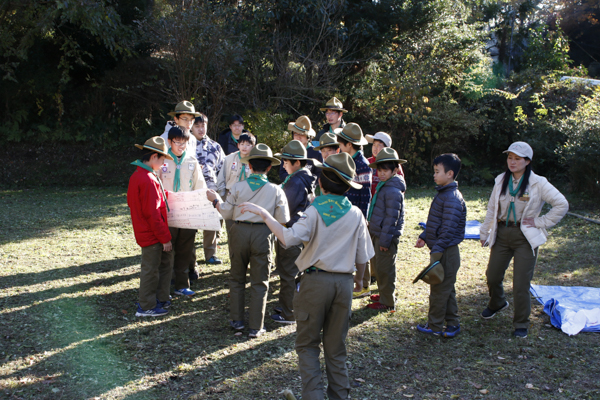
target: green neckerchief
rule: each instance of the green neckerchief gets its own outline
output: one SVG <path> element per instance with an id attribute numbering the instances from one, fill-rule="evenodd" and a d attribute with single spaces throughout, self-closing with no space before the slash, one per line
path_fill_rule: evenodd
<path id="1" fill-rule="evenodd" d="M 238 139 L 235 138 L 233 134 L 234 133 L 231 133 L 231 137 L 233 141 L 237 144 L 238 144 Z"/>
<path id="2" fill-rule="evenodd" d="M 515 206 L 514 201 L 515 197 L 518 193 L 520 189 L 523 180 L 523 176 L 522 175 L 517 186 L 515 189 L 512 189 L 512 182 L 509 182 L 509 193 L 512 199 L 511 199 L 508 210 L 507 215 L 506 222 L 506 226 L 508 226 L 509 219 L 511 211 L 513 212 L 514 221 L 515 223 L 517 222 Z"/>
<path id="3" fill-rule="evenodd" d="M 168 211 L 170 211 L 165 191 L 161 180 L 158 176 L 154 170 L 140 160 L 135 161 L 130 164 L 138 166 L 150 172 L 155 176 L 159 183 L 162 195 L 166 205 Z"/>
<path id="4" fill-rule="evenodd" d="M 253 192 L 265 185 L 268 181 L 266 175 L 260 174 L 251 174 L 246 180 L 248 183 L 250 187 Z"/>
<path id="5" fill-rule="evenodd" d="M 341 218 L 351 209 L 352 205 L 346 196 L 329 194 L 327 195 L 321 195 L 314 200 L 313 205 L 322 218 L 326 226 L 330 225 Z"/>
<path id="6" fill-rule="evenodd" d="M 371 202 L 368 213 L 367 221 L 371 222 L 370 221 L 375 204 L 377 199 L 378 193 L 383 186 L 387 181 L 381 181 L 376 185 L 376 190 L 371 201 Z"/>
<path id="7" fill-rule="evenodd" d="M 300 169 L 291 174 L 287 176 L 281 185 L 282 189 L 283 188 L 290 178 L 299 171 L 302 169 Z"/>
<path id="8" fill-rule="evenodd" d="M 244 164 L 244 163 L 241 162 L 241 154 L 242 153 L 238 152 L 238 157 L 241 167 L 241 171 L 239 176 L 238 181 L 243 181 L 247 179 L 246 172 L 246 168 Z"/>
<path id="9" fill-rule="evenodd" d="M 358 156 L 358 155 L 360 151 L 358 151 L 354 153 L 355 154 L 351 156 L 353 160 L 354 159 Z"/>
<path id="10" fill-rule="evenodd" d="M 181 165 L 186 155 L 186 151 L 184 151 L 180 157 L 176 156 L 172 151 L 170 148 L 168 153 L 173 157 L 173 160 L 176 165 L 174 180 L 173 187 L 173 191 L 177 193 L 180 189 L 180 173 Z M 178 160 L 179 157 L 179 162 Z"/>

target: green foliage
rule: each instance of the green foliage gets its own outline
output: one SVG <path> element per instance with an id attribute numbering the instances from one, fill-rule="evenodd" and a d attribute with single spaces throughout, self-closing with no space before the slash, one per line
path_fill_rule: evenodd
<path id="1" fill-rule="evenodd" d="M 596 86 L 592 94 L 588 96 L 584 95 L 579 98 L 576 110 L 566 118 L 557 122 L 557 126 L 566 136 L 565 143 L 557 148 L 557 152 L 561 157 L 562 164 L 568 169 L 571 182 L 574 190 L 600 196 L 600 190 L 600 141 L 600 86 Z"/>
<path id="2" fill-rule="evenodd" d="M 522 57 L 522 68 L 544 71 L 564 71 L 568 69 L 572 61 L 569 57 L 569 43 L 559 25 L 555 30 L 550 30 L 546 24 L 541 24 L 536 27 L 530 29 L 529 42 Z"/>

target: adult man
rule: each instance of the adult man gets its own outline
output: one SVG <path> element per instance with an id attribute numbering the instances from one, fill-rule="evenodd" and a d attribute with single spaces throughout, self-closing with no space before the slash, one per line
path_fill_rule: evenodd
<path id="1" fill-rule="evenodd" d="M 174 111 L 168 113 L 168 115 L 173 117 L 173 121 L 169 121 L 166 123 L 165 130 L 161 136 L 167 143 L 168 139 L 168 134 L 171 128 L 176 125 L 180 127 L 185 133 L 190 134 L 190 130 L 196 117 L 200 115 L 200 113 L 196 112 L 194 106 L 191 102 L 184 100 L 176 105 Z M 197 139 L 191 134 L 185 152 L 188 154 L 196 155 Z"/>
<path id="2" fill-rule="evenodd" d="M 218 138 L 218 142 L 226 155 L 236 152 L 238 148 L 237 144 L 239 136 L 243 133 L 249 133 L 244 128 L 244 121 L 241 116 L 236 114 L 229 118 L 229 128 L 222 131 Z"/>
<path id="3" fill-rule="evenodd" d="M 343 119 L 343 113 L 347 112 L 347 110 L 343 108 L 343 105 L 341 101 L 335 97 L 333 97 L 327 102 L 325 107 L 320 109 L 320 111 L 324 111 L 327 122 L 317 134 L 315 140 L 318 144 L 314 144 L 315 146 L 319 146 L 318 142 L 323 133 L 328 132 L 334 133 L 334 129 L 338 128 L 342 128 L 346 125 Z"/>
<path id="4" fill-rule="evenodd" d="M 205 181 L 208 188 L 217 191 L 217 175 L 223 166 L 225 155 L 219 143 L 209 138 L 207 134 L 208 117 L 201 113 L 196 119 L 192 128 L 192 135 L 198 140 L 196 152 L 196 158 L 201 166 Z M 215 254 L 217 249 L 219 236 L 220 231 L 207 231 L 205 230 L 203 234 L 203 244 L 205 259 L 208 264 L 220 264 L 223 262 L 217 258 Z"/>

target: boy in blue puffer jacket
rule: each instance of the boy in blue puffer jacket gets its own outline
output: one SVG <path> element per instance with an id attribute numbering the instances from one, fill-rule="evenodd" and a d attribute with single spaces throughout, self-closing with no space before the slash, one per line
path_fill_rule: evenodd
<path id="1" fill-rule="evenodd" d="M 420 324 L 416 327 L 421 333 L 432 334 L 447 337 L 453 337 L 460 332 L 458 310 L 454 285 L 460 264 L 460 255 L 458 244 L 463 241 L 465 233 L 466 215 L 466 206 L 461 193 L 455 180 L 461 168 L 461 159 L 455 154 L 447 153 L 434 158 L 434 177 L 437 193 L 433 200 L 430 208 L 425 231 L 419 236 L 415 247 L 420 248 L 426 244 L 430 250 L 430 265 L 437 261 L 443 265 L 444 277 L 442 283 L 430 285 L 428 322 L 424 325 Z M 444 329 L 444 320 L 447 324 Z"/>
<path id="2" fill-rule="evenodd" d="M 376 255 L 371 260 L 371 266 L 376 274 L 379 294 L 371 296 L 372 303 L 366 307 L 377 310 L 395 310 L 396 257 L 399 238 L 403 231 L 404 221 L 404 193 L 407 189 L 403 176 L 397 175 L 400 164 L 404 164 L 406 160 L 399 159 L 396 151 L 388 147 L 382 149 L 378 154 L 374 162 L 368 165 L 372 168 L 376 168 L 379 182 L 374 193 L 368 213 L 369 229 Z"/>

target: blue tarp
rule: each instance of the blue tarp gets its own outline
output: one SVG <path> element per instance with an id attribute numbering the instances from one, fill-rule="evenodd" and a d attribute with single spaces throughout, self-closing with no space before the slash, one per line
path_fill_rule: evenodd
<path id="1" fill-rule="evenodd" d="M 580 332 L 600 332 L 600 288 L 586 287 L 575 287 L 553 286 L 531 285 L 530 290 L 532 294 L 544 307 L 544 311 L 550 316 L 552 325 L 560 329 L 564 332 L 570 335 L 574 335 Z"/>
<path id="2" fill-rule="evenodd" d="M 465 235 L 465 239 L 474 239 L 479 240 L 480 236 L 480 228 L 482 224 L 479 221 L 473 220 L 466 222 Z M 424 230 L 426 227 L 426 223 L 422 222 L 419 222 L 418 226 L 421 226 Z"/>

